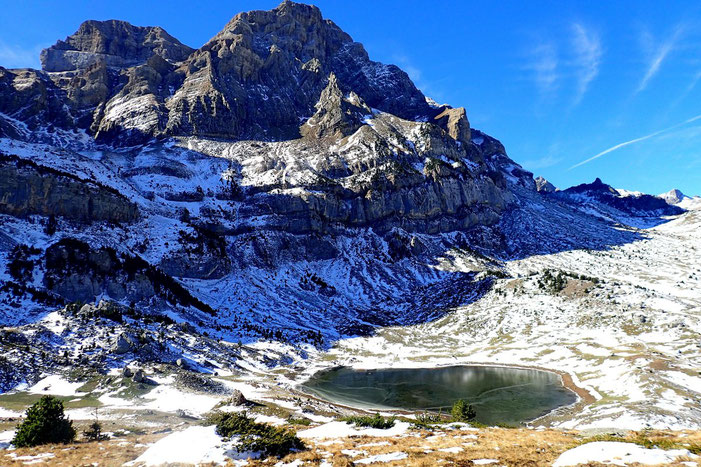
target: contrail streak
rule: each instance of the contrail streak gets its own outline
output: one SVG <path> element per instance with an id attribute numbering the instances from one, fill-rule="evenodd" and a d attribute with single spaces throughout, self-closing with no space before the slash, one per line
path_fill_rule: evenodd
<path id="1" fill-rule="evenodd" d="M 570 167 L 568 171 L 576 168 L 588 163 L 620 148 L 646 140 L 667 132 L 682 126 L 701 119 L 701 115 L 693 117 L 669 127 L 644 136 L 637 138 L 615 145 L 589 158 Z"/>

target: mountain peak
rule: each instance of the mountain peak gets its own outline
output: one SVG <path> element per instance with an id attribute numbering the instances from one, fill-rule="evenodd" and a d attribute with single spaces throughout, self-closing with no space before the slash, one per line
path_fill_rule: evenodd
<path id="1" fill-rule="evenodd" d="M 337 138 L 350 135 L 363 125 L 363 117 L 371 113 L 371 109 L 352 90 L 346 98 L 341 90 L 336 76 L 333 72 L 329 74 L 327 86 L 322 92 L 319 100 L 315 106 L 317 110 L 313 116 L 307 120 L 300 130 L 303 136 L 317 138 Z"/>
<path id="2" fill-rule="evenodd" d="M 584 193 L 586 192 L 603 193 L 609 194 L 615 196 L 620 196 L 620 193 L 609 185 L 605 183 L 598 177 L 591 183 L 585 183 L 569 188 L 565 191 L 572 193 Z"/>
<path id="3" fill-rule="evenodd" d="M 146 62 L 150 57 L 157 55 L 166 60 L 176 62 L 184 60 L 193 50 L 173 37 L 160 27 L 147 27 L 135 26 L 123 20 L 108 20 L 104 21 L 88 20 L 81 24 L 76 32 L 41 52 L 40 58 L 43 71 L 60 72 L 85 69 L 98 62 L 103 62 L 109 67 L 124 68 Z"/>
<path id="4" fill-rule="evenodd" d="M 662 199 L 666 202 L 671 205 L 675 205 L 680 203 L 689 197 L 677 189 L 673 189 L 665 193 L 658 195 L 658 197 Z"/>
<path id="5" fill-rule="evenodd" d="M 46 89 L 37 94 L 67 97 L 68 105 L 57 102 L 51 106 L 67 115 L 58 122 L 51 122 L 52 126 L 67 130 L 85 130 L 101 143 L 115 145 L 141 144 L 155 137 L 196 136 L 233 140 L 251 139 L 278 141 L 300 138 L 300 124 L 318 112 L 317 104 L 331 74 L 335 76 L 339 93 L 346 97 L 354 92 L 361 109 L 365 106 L 408 120 L 431 122 L 447 131 L 455 139 L 469 143 L 470 127 L 464 109 L 433 108 L 405 72 L 396 66 L 372 61 L 363 46 L 321 14 L 318 7 L 284 0 L 273 10 L 243 12 L 231 19 L 223 29 L 197 50 L 187 47 L 159 27 L 143 27 L 116 20 L 84 22 L 75 33 L 41 52 L 42 70 L 52 73 L 49 77 L 34 76 Z M 23 109 L 36 96 L 28 95 L 14 106 Z M 340 133 L 354 127 L 355 122 Z"/>
<path id="6" fill-rule="evenodd" d="M 554 186 L 554 185 L 542 176 L 539 176 L 534 179 L 535 181 L 537 191 L 543 193 L 551 193 L 559 190 Z"/>
<path id="7" fill-rule="evenodd" d="M 280 15 L 288 15 L 299 18 L 304 18 L 305 20 L 318 21 L 322 21 L 322 14 L 319 8 L 313 5 L 295 2 L 290 0 L 283 0 L 273 11 Z"/>

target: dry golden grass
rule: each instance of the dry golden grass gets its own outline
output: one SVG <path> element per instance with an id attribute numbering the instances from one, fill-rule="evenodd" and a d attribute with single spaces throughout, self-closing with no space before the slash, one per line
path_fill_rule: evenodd
<path id="1" fill-rule="evenodd" d="M 31 465 L 80 466 L 92 465 L 96 463 L 101 466 L 120 466 L 129 461 L 134 459 L 146 450 L 147 446 L 134 446 L 138 444 L 152 443 L 159 436 L 146 435 L 141 437 L 134 437 L 97 442 L 80 442 L 64 445 L 47 445 L 18 449 L 11 451 L 0 451 L 0 465 L 7 466 L 18 466 L 25 465 L 26 459 L 20 459 L 24 456 L 35 456 L 51 452 L 55 457 L 44 459 L 40 462 Z"/>
<path id="2" fill-rule="evenodd" d="M 335 467 L 349 467 L 354 465 L 352 461 L 380 454 L 403 452 L 409 456 L 405 459 L 377 464 L 383 466 L 432 467 L 439 466 L 465 467 L 473 465 L 473 459 L 496 459 L 494 466 L 549 466 L 563 452 L 584 442 L 603 440 L 623 440 L 645 445 L 655 444 L 667 449 L 676 448 L 701 449 L 701 432 L 648 431 L 631 434 L 624 438 L 605 436 L 585 438 L 575 431 L 493 428 L 484 428 L 477 430 L 460 430 L 410 431 L 404 435 L 386 438 L 361 436 L 337 439 L 333 444 L 325 444 L 330 440 L 308 441 L 308 450 L 287 456 L 282 460 L 286 462 L 301 460 L 304 465 L 315 466 L 327 461 Z M 96 463 L 101 466 L 117 466 L 136 458 L 146 449 L 145 444 L 151 444 L 168 433 L 157 434 L 133 435 L 102 442 L 81 442 L 68 445 L 50 445 L 11 451 L 17 456 L 34 456 L 49 452 L 56 456 L 36 465 L 82 466 Z M 25 460 L 15 460 L 6 452 L 0 452 L 0 465 L 6 466 L 24 465 Z M 264 460 L 250 460 L 249 466 L 272 466 L 281 459 L 271 458 Z M 352 456 L 341 451 L 359 451 L 363 453 Z"/>
<path id="3" fill-rule="evenodd" d="M 486 428 L 481 430 L 421 431 L 410 432 L 403 436 L 385 438 L 377 437 L 354 437 L 341 439 L 338 443 L 326 445 L 308 442 L 309 451 L 287 456 L 282 460 L 289 462 L 298 459 L 304 461 L 304 465 L 317 465 L 323 460 L 327 460 L 335 467 L 353 467 L 353 461 L 379 454 L 406 452 L 408 457 L 401 460 L 375 464 L 383 466 L 432 467 L 439 466 L 465 467 L 475 465 L 472 461 L 478 459 L 497 459 L 496 463 L 489 465 L 526 466 L 550 466 L 561 453 L 584 442 L 595 441 L 602 438 L 584 438 L 576 431 Z M 652 431 L 631 434 L 624 438 L 614 439 L 642 444 L 646 442 L 658 443 L 663 448 L 694 448 L 701 445 L 701 432 L 672 432 Z M 252 461 L 251 466 L 273 466 L 280 459 L 270 459 L 262 461 Z M 341 452 L 350 450 L 364 451 L 361 455 L 350 456 Z M 441 451 L 449 448 L 460 448 L 455 452 Z M 690 460 L 681 458 L 680 462 Z"/>

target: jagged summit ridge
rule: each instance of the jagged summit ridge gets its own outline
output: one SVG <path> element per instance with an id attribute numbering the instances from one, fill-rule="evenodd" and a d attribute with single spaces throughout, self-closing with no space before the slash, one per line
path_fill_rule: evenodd
<path id="1" fill-rule="evenodd" d="M 327 86 L 322 92 L 318 102 L 315 106 L 316 111 L 312 117 L 308 119 L 300 129 L 302 136 L 316 138 L 341 138 L 355 132 L 364 124 L 363 118 L 373 112 L 356 93 L 351 91 L 348 96 L 344 96 L 340 88 L 334 72 L 329 75 Z"/>
<path id="2" fill-rule="evenodd" d="M 110 67 L 124 68 L 144 63 L 150 58 L 155 55 L 171 62 L 181 62 L 195 50 L 185 45 L 170 35 L 162 27 L 144 27 L 134 26 L 125 21 L 115 20 L 99 21 L 89 20 L 82 23 L 77 31 L 63 41 L 59 40 L 56 44 L 42 51 L 40 57 L 43 70 L 49 72 L 61 72 L 83 70 L 101 61 Z"/>
<path id="3" fill-rule="evenodd" d="M 343 93 L 355 92 L 371 107 L 408 119 L 428 118 L 436 113 L 405 73 L 397 67 L 371 61 L 362 45 L 356 42 L 331 21 L 323 19 L 318 8 L 291 2 L 284 2 L 272 11 L 256 11 L 240 13 L 227 24 L 224 29 L 191 55 L 181 69 L 185 75 L 183 85 L 167 103 L 169 111 L 166 133 L 179 134 L 192 133 L 204 136 L 269 139 L 287 139 L 299 137 L 299 120 L 307 120 L 315 111 L 315 106 L 330 74 L 334 72 Z M 208 119 L 206 115 L 216 115 L 217 119 Z"/>
<path id="4" fill-rule="evenodd" d="M 470 141 L 470 126 L 464 109 L 431 105 L 405 72 L 395 66 L 372 61 L 363 47 L 331 21 L 323 18 L 317 7 L 284 1 L 274 10 L 245 12 L 237 15 L 217 34 L 196 51 L 186 46 L 159 27 L 138 27 L 123 21 L 85 21 L 74 34 L 43 51 L 41 55 L 43 70 L 7 70 L 7 92 L 27 97 L 3 108 L 6 117 L 0 117 L 0 132 L 30 140 L 40 139 L 35 129 L 71 131 L 84 130 L 100 142 L 118 146 L 141 144 L 153 138 L 176 136 L 195 136 L 225 139 L 289 140 L 300 137 L 300 124 L 317 112 L 316 105 L 331 73 L 337 78 L 339 88 L 344 95 L 355 94 L 369 107 L 409 120 L 431 121 L 444 129 L 455 139 Z M 33 85 L 20 87 L 13 82 L 21 73 Z M 51 110 L 51 118 L 37 115 L 46 110 Z M 28 106 L 32 100 L 39 101 L 40 106 Z"/>

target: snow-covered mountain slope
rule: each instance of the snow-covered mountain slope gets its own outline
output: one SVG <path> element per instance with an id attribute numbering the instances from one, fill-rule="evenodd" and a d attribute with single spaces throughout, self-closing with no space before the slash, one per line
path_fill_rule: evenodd
<path id="1" fill-rule="evenodd" d="M 701 196 L 695 196 L 691 197 L 686 195 L 677 189 L 673 189 L 668 192 L 658 195 L 658 197 L 662 199 L 670 205 L 674 205 L 680 208 L 687 210 L 693 210 L 698 208 L 701 204 Z"/>
<path id="2" fill-rule="evenodd" d="M 373 337 L 361 337 L 342 341 L 331 351 L 335 364 L 369 368 L 403 365 L 412 366 L 444 365 L 470 362 L 522 365 L 559 370 L 572 376 L 575 382 L 589 391 L 591 398 L 587 403 L 549 416 L 544 422 L 567 428 L 608 427 L 639 429 L 649 426 L 676 429 L 701 427 L 701 415 L 697 410 L 701 389 L 699 346 L 701 335 L 701 297 L 698 293 L 701 282 L 701 210 L 695 209 L 656 227 L 639 232 L 641 239 L 602 249 L 577 249 L 504 262 L 504 270 L 509 277 L 497 279 L 492 289 L 479 300 L 456 310 L 433 322 L 407 327 L 391 327 L 380 330 Z M 458 259 L 451 264 L 459 268 Z"/>
<path id="3" fill-rule="evenodd" d="M 680 203 L 685 200 L 690 198 L 683 193 L 677 189 L 673 189 L 668 192 L 658 195 L 658 197 L 664 200 L 669 204 L 676 205 Z"/>

